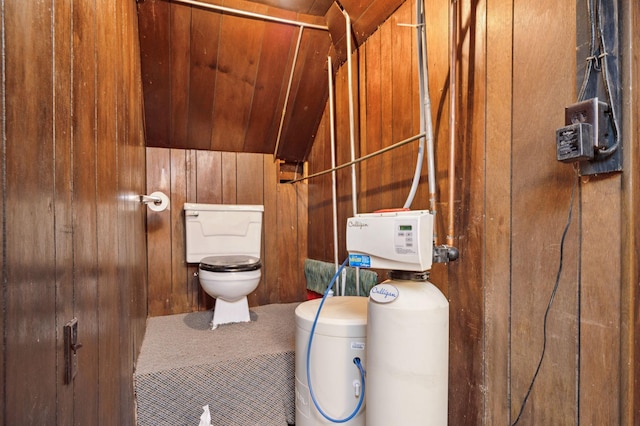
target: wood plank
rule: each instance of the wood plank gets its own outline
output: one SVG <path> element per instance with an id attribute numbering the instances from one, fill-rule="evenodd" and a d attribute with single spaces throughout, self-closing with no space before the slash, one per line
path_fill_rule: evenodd
<path id="1" fill-rule="evenodd" d="M 333 201 L 333 179 L 331 173 L 305 182 L 308 186 L 307 193 L 309 210 L 307 223 L 308 227 L 307 232 L 309 237 L 307 247 L 309 252 L 307 256 L 312 259 L 335 262 L 336 253 L 335 249 L 336 245 L 333 236 L 334 231 L 339 233 L 342 225 L 338 222 L 334 228 Z M 319 168 L 316 172 L 332 168 L 331 160 L 332 156 L 331 143 L 331 125 L 323 119 L 321 126 L 323 130 L 323 142 L 320 146 L 319 154 L 323 160 L 318 161 Z M 309 194 L 316 194 L 313 201 L 309 198 Z M 325 118 L 329 113 L 329 106 L 325 110 Z"/>
<path id="2" fill-rule="evenodd" d="M 333 221 L 330 214 L 331 192 L 327 195 L 325 187 L 327 178 L 321 177 L 309 179 L 308 184 L 311 188 L 308 193 L 308 232 L 309 238 L 308 242 L 309 250 L 308 254 L 309 258 L 321 260 L 328 259 L 324 257 L 327 251 L 325 242 L 328 244 L 331 239 L 324 239 L 324 229 L 328 226 L 326 220 Z M 309 168 L 308 173 L 312 174 L 323 170 L 328 156 L 329 142 L 328 105 L 327 107 L 317 135 L 309 157 Z"/>
<path id="3" fill-rule="evenodd" d="M 327 12 L 325 16 L 329 30 L 330 36 L 333 41 L 331 46 L 332 58 L 337 68 L 345 62 L 347 57 L 346 52 L 346 41 L 345 37 L 346 31 L 346 25 L 345 18 L 340 7 L 337 3 L 333 3 Z"/>
<path id="4" fill-rule="evenodd" d="M 222 161 L 222 198 L 221 202 L 224 204 L 236 204 L 237 200 L 237 157 L 235 153 L 230 153 L 224 152 L 221 157 Z"/>
<path id="5" fill-rule="evenodd" d="M 55 253 L 54 188 L 52 179 L 54 175 L 53 117 L 52 44 L 50 5 L 43 2 L 26 7 L 18 2 L 4 2 L 2 15 L 3 45 L 2 65 L 4 106 L 2 114 L 3 128 L 3 165 L 4 169 L 2 197 L 4 205 L 3 239 L 4 243 L 3 286 L 3 420 L 4 424 L 36 423 L 40 417 L 53 418 L 56 413 L 56 408 L 50 397 L 56 390 L 56 328 L 51 322 L 55 317 Z"/>
<path id="6" fill-rule="evenodd" d="M 278 206 L 278 195 L 279 187 L 276 167 L 272 157 L 268 155 L 263 155 L 263 169 L 264 173 L 263 180 L 265 184 L 263 203 L 264 203 L 263 232 L 264 237 L 263 248 L 263 256 L 264 262 L 262 270 L 262 288 L 257 295 L 261 304 L 272 303 L 279 299 L 279 266 L 277 260 L 279 256 L 279 249 L 278 241 L 279 231 L 277 219 L 279 213 Z"/>
<path id="7" fill-rule="evenodd" d="M 362 44 L 371 34 L 375 32 L 382 23 L 387 20 L 382 17 L 390 17 L 395 10 L 404 5 L 407 7 L 413 3 L 402 0 L 376 0 L 369 3 L 366 9 L 359 13 L 352 13 L 351 8 L 347 8 L 353 16 L 358 16 L 353 21 L 353 32 L 358 45 Z M 411 10 L 416 9 L 412 5 Z"/>
<path id="8" fill-rule="evenodd" d="M 287 184 L 280 184 L 278 188 L 277 197 L 277 229 L 282 230 L 288 230 L 288 232 L 279 232 L 278 239 L 278 274 L 279 300 L 284 303 L 300 301 L 296 287 L 302 286 L 297 280 L 297 275 L 296 270 L 299 260 L 296 251 L 290 248 L 297 246 L 297 224 L 296 189 L 293 185 Z"/>
<path id="9" fill-rule="evenodd" d="M 97 368 L 99 392 L 98 419 L 108 419 L 121 410 L 119 396 L 121 375 L 114 375 L 114 367 L 118 365 L 121 354 L 120 343 L 120 322 L 128 319 L 120 316 L 120 283 L 118 277 L 118 251 L 113 249 L 118 246 L 117 198 L 118 194 L 117 130 L 116 119 L 117 104 L 116 71 L 112 64 L 119 62 L 119 52 L 112 44 L 112 37 L 119 31 L 114 2 L 96 2 L 96 15 L 104 18 L 96 21 L 96 91 L 99 97 L 96 107 L 96 152 L 98 160 L 96 164 L 96 196 L 99 207 L 96 212 L 97 234 L 97 277 L 98 331 L 99 335 Z"/>
<path id="10" fill-rule="evenodd" d="M 247 152 L 261 152 L 273 154 L 277 138 L 280 121 L 285 100 L 288 79 L 282 77 L 288 77 L 295 48 L 297 30 L 292 26 L 266 22 L 260 50 L 259 67 L 255 83 L 255 88 L 243 150 Z M 294 19 L 295 15 L 290 15 L 289 19 Z"/>
<path id="11" fill-rule="evenodd" d="M 184 252 L 185 275 L 184 279 L 186 284 L 186 290 L 188 303 L 190 311 L 198 311 L 200 306 L 200 302 L 203 298 L 202 295 L 204 292 L 199 282 L 197 274 L 198 272 L 198 265 L 194 264 L 186 263 L 186 246 Z M 186 150 L 186 178 L 185 198 L 186 202 L 192 202 L 197 201 L 198 179 L 198 171 L 199 163 L 197 150 Z M 184 203 L 178 207 L 184 223 Z M 185 238 L 185 246 L 186 244 L 186 236 Z"/>
<path id="12" fill-rule="evenodd" d="M 171 168 L 171 202 L 175 204 L 169 206 L 171 231 L 171 252 L 176 254 L 171 256 L 171 313 L 190 312 L 189 296 L 190 296 L 191 283 L 188 279 L 186 262 L 185 261 L 185 227 L 184 216 L 182 207 L 187 200 L 187 174 L 189 173 L 188 154 L 189 151 L 183 150 L 172 149 L 170 154 Z"/>
<path id="13" fill-rule="evenodd" d="M 191 64 L 189 78 L 188 147 L 196 149 L 211 149 L 212 126 L 211 117 L 212 119 L 216 78 L 219 36 L 221 21 L 221 14 L 193 7 L 192 11 L 190 52 Z"/>
<path id="14" fill-rule="evenodd" d="M 310 148 L 307 142 L 312 140 L 320 120 L 327 97 L 326 61 L 330 40 L 326 31 L 307 29 L 303 32 L 299 54 L 295 70 L 289 99 L 287 105 L 287 112 L 283 126 L 283 130 L 277 154 L 278 158 L 291 161 L 304 161 Z M 314 82 L 312 85 L 307 82 Z"/>
<path id="15" fill-rule="evenodd" d="M 171 211 L 155 212 L 145 207 L 147 222 L 147 246 L 148 258 L 147 262 L 148 290 L 148 301 L 149 317 L 170 314 L 172 279 L 171 270 L 172 258 Z M 173 204 L 174 200 L 171 190 L 171 150 L 162 148 L 146 148 L 146 155 L 147 185 L 146 193 L 150 194 L 159 190 L 169 196 Z"/>
<path id="16" fill-rule="evenodd" d="M 78 358 L 78 372 L 74 384 L 75 388 L 74 421 L 83 424 L 98 424 L 99 390 L 97 385 L 99 377 L 95 362 L 99 357 L 98 289 L 97 272 L 98 263 L 97 248 L 97 207 L 98 201 L 96 192 L 97 154 L 96 115 L 97 99 L 95 50 L 96 46 L 96 10 L 87 1 L 73 6 L 73 27 L 74 31 L 73 48 L 73 115 L 75 119 L 73 151 L 73 163 L 83 167 L 74 167 L 74 284 L 74 310 L 78 320 L 79 338 L 83 346 Z"/>
<path id="17" fill-rule="evenodd" d="M 293 265 L 296 278 L 290 285 L 295 289 L 295 301 L 302 301 L 306 300 L 306 283 L 304 273 L 304 262 L 308 255 L 308 248 L 307 244 L 308 238 L 307 226 L 308 222 L 308 186 L 306 182 L 294 184 L 296 191 L 296 197 L 295 204 L 297 208 L 297 222 L 296 226 L 297 230 L 297 239 L 296 243 L 297 251 L 295 258 L 298 263 Z"/>
<path id="18" fill-rule="evenodd" d="M 264 181 L 260 178 L 264 175 L 263 166 L 264 164 L 262 155 L 238 153 L 237 158 L 238 169 L 237 178 L 237 204 L 263 205 Z M 262 278 L 257 289 L 252 293 L 248 295 L 249 306 L 259 306 L 260 292 L 264 286 L 264 281 Z M 262 235 L 264 236 L 267 231 L 263 224 Z M 263 214 L 263 222 L 264 220 L 264 212 Z"/>
<path id="19" fill-rule="evenodd" d="M 188 141 L 189 105 L 190 65 L 191 41 L 190 34 L 192 9 L 171 2 L 169 6 L 170 64 L 170 102 L 169 139 L 172 147 L 179 148 L 186 148 Z"/>
<path id="20" fill-rule="evenodd" d="M 487 87 L 487 132 L 485 141 L 486 151 L 485 167 L 486 171 L 486 187 L 485 252 L 483 256 L 485 260 L 485 297 L 484 324 L 486 336 L 486 383 L 484 424 L 510 424 L 510 419 L 507 404 L 510 398 L 507 366 L 509 362 L 509 305 L 504 302 L 510 298 L 511 204 L 512 194 L 510 184 L 512 172 L 511 161 L 511 122 L 510 117 L 513 100 L 512 89 L 512 40 L 513 4 L 512 0 L 505 0 L 487 5 Z"/>
<path id="21" fill-rule="evenodd" d="M 622 194 L 622 241 L 621 332 L 621 408 L 620 424 L 637 424 L 640 420 L 640 382 L 637 378 L 640 373 L 637 365 L 640 358 L 640 295 L 636 284 L 640 281 L 640 266 L 637 260 L 637 253 L 640 253 L 640 220 L 637 215 L 640 210 L 640 199 L 637 182 L 640 177 L 640 154 L 638 150 L 638 138 L 640 127 L 638 120 L 640 109 L 638 94 L 633 88 L 638 87 L 639 81 L 638 63 L 634 61 L 625 61 L 621 67 L 622 86 L 626 88 L 621 94 L 622 98 L 628 100 L 622 111 L 622 127 L 628 129 L 623 155 Z M 621 57 L 633 57 L 633 49 L 640 41 L 640 32 L 638 28 L 640 21 L 640 9 L 637 3 L 631 2 L 621 6 L 620 12 L 621 20 Z"/>
<path id="22" fill-rule="evenodd" d="M 252 107 L 260 55 L 265 25 L 263 20 L 252 20 L 228 14 L 224 14 L 221 21 L 220 36 L 221 40 L 242 40 L 242 43 L 220 43 L 218 57 L 216 83 L 214 95 L 215 103 L 213 107 L 211 145 L 211 150 L 241 151 L 244 143 Z"/>
<path id="23" fill-rule="evenodd" d="M 169 106 L 171 97 L 169 79 L 171 62 L 166 59 L 170 56 L 170 41 L 171 37 L 169 32 L 170 4 L 166 2 L 156 1 L 138 3 L 139 13 L 140 43 L 143 54 L 141 71 L 144 88 L 144 104 L 146 120 L 146 138 L 148 146 L 166 147 L 170 146 L 170 127 L 171 119 Z"/>
<path id="24" fill-rule="evenodd" d="M 575 29 L 573 21 L 552 18 L 549 9 L 551 2 L 543 1 L 535 4 L 522 5 L 514 4 L 513 41 L 513 75 L 518 77 L 513 84 L 513 99 L 524 100 L 513 104 L 512 165 L 515 172 L 512 176 L 512 193 L 517 195 L 512 200 L 511 345 L 510 375 L 511 379 L 511 421 L 515 420 L 536 367 L 542 347 L 544 313 L 552 291 L 558 266 L 560 236 L 566 223 L 574 171 L 555 161 L 555 151 L 542 144 L 562 121 L 554 114 L 538 116 L 533 126 L 530 105 L 545 111 L 564 111 L 564 106 L 573 101 L 575 66 Z M 548 346 L 543 367 L 536 381 L 536 391 L 531 394 L 523 415 L 523 420 L 543 424 L 563 422 L 572 423 L 577 419 L 577 351 L 578 284 L 578 237 L 575 223 L 568 233 L 564 249 L 563 272 L 548 323 Z M 553 16 L 574 16 L 575 4 L 561 4 L 561 10 L 553 11 Z M 539 83 L 533 88 L 531 81 Z"/>
<path id="25" fill-rule="evenodd" d="M 605 176 L 601 179 L 593 178 L 586 184 L 581 185 L 581 221 L 583 225 L 581 235 L 580 290 L 580 345 L 579 349 L 580 369 L 580 382 L 589 385 L 581 386 L 579 400 L 580 420 L 588 424 L 614 424 L 620 421 L 620 375 L 611 374 L 611 370 L 617 371 L 621 365 L 620 352 L 620 328 L 621 296 L 618 284 L 621 280 L 621 252 L 620 238 L 622 234 L 621 213 L 621 176 L 617 174 Z M 593 259 L 603 246 L 607 248 L 607 257 L 596 262 L 584 261 L 584 259 Z M 606 214 L 603 214 L 603 200 L 606 200 Z M 607 389 L 606 395 L 602 395 L 602 389 Z M 593 350 L 596 348 L 608 348 L 605 350 Z"/>
<path id="26" fill-rule="evenodd" d="M 391 84 L 382 84 L 380 93 L 381 129 L 380 137 L 382 146 L 388 146 L 395 142 L 393 139 L 393 130 L 391 122 L 393 115 L 393 90 Z M 389 188 L 392 184 L 392 175 L 390 172 L 393 168 L 394 153 L 387 153 L 380 156 L 380 161 L 379 165 L 382 172 L 380 178 L 380 188 Z M 392 25 L 388 22 L 379 29 L 380 35 L 380 55 L 384 57 L 384 52 L 389 52 L 392 47 Z M 380 61 L 380 74 L 383 81 L 388 81 L 392 78 L 394 67 L 392 61 Z M 380 193 L 378 202 L 379 208 L 393 208 L 393 201 L 391 191 L 387 190 Z"/>
<path id="27" fill-rule="evenodd" d="M 366 103 L 362 105 L 366 112 L 362 114 L 365 118 L 365 132 L 361 141 L 363 155 L 378 151 L 383 147 L 382 135 L 385 118 L 382 113 L 383 105 L 382 93 L 383 81 L 383 53 L 381 49 L 382 39 L 381 33 L 377 32 L 369 38 L 363 47 L 364 51 L 364 64 L 362 71 L 365 77 L 364 91 L 366 92 Z M 368 213 L 386 207 L 382 205 L 381 194 L 384 190 L 382 183 L 383 175 L 387 174 L 383 166 L 384 157 L 387 153 L 368 160 L 360 166 L 363 176 L 362 185 L 366 189 L 363 210 Z"/>
<path id="28" fill-rule="evenodd" d="M 197 151 L 197 192 L 196 199 L 198 203 L 217 204 L 222 203 L 222 157 L 220 152 L 208 151 Z"/>
<path id="29" fill-rule="evenodd" d="M 64 324 L 73 318 L 73 305 L 68 302 L 73 300 L 73 247 L 72 186 L 72 132 L 68 131 L 72 128 L 71 109 L 71 41 L 71 5 L 65 2 L 55 6 L 53 34 L 55 46 L 52 53 L 55 78 L 54 95 L 55 120 L 53 122 L 54 129 L 55 193 L 55 230 L 56 324 Z M 64 339 L 57 338 L 56 363 L 58 367 L 56 373 L 56 420 L 63 424 L 73 424 L 73 386 L 66 385 L 64 379 L 65 373 Z M 0 418 L 0 424 L 5 424 Z"/>
<path id="30" fill-rule="evenodd" d="M 131 2 L 121 0 L 117 2 L 117 21 L 120 25 L 120 30 L 112 37 L 116 41 L 113 47 L 120 52 L 120 67 L 116 67 L 118 84 L 117 88 L 118 182 L 120 194 L 140 194 L 145 192 L 146 180 L 144 128 L 144 120 L 141 102 L 143 101 L 141 82 L 140 55 L 137 20 L 137 6 Z M 121 303 L 118 315 L 129 320 L 120 323 L 120 361 L 114 368 L 121 372 L 124 378 L 131 377 L 127 372 L 132 372 L 142 343 L 147 319 L 147 263 L 146 240 L 146 208 L 138 203 L 132 209 L 130 197 L 118 197 L 118 218 L 119 230 L 118 245 L 119 283 Z M 119 424 L 131 424 L 135 422 L 135 398 L 131 381 L 121 379 L 118 397 L 121 405 L 118 411 Z M 120 46 L 129 46 L 122 50 Z"/>
<path id="31" fill-rule="evenodd" d="M 265 183 L 262 178 L 263 174 L 263 155 L 240 153 L 236 155 L 237 161 L 237 204 L 262 205 Z"/>
<path id="32" fill-rule="evenodd" d="M 483 329 L 484 305 L 477 302 L 484 297 L 484 289 L 476 283 L 477 277 L 482 277 L 484 262 L 481 254 L 484 247 L 483 238 L 486 233 L 484 226 L 484 213 L 486 205 L 485 188 L 485 149 L 484 142 L 486 125 L 484 113 L 486 107 L 485 72 L 486 65 L 485 56 L 486 13 L 485 8 L 460 3 L 458 13 L 460 17 L 459 58 L 468 58 L 459 62 L 458 94 L 459 98 L 457 115 L 460 125 L 456 134 L 456 168 L 453 243 L 463 254 L 461 261 L 451 262 L 448 267 L 448 280 L 446 290 L 450 299 L 450 317 L 456 326 L 451 331 L 450 361 L 456 366 L 449 377 L 453 384 L 450 388 L 450 398 L 460 404 L 451 408 L 449 419 L 450 424 L 463 423 L 469 419 L 481 418 L 484 407 L 483 393 L 484 369 L 482 362 L 484 355 Z"/>
<path id="33" fill-rule="evenodd" d="M 390 117 L 392 121 L 392 144 L 412 136 L 412 126 L 413 128 L 411 109 L 413 104 L 412 99 L 418 91 L 412 85 L 410 64 L 413 52 L 409 51 L 414 37 L 414 32 L 410 27 L 398 26 L 397 23 L 411 22 L 410 1 L 396 12 L 391 20 L 392 45 L 391 60 L 393 67 L 391 78 L 392 91 L 392 113 Z M 403 207 L 409 190 L 415 164 L 415 145 L 410 144 L 396 149 L 391 153 L 394 166 L 390 170 L 394 184 L 394 190 L 392 194 L 392 208 L 398 208 Z"/>

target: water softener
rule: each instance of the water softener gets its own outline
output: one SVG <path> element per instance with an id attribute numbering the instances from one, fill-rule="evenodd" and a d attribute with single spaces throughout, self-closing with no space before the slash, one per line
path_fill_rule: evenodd
<path id="1" fill-rule="evenodd" d="M 403 211 L 360 214 L 347 220 L 347 244 L 350 266 L 357 267 L 382 268 L 391 270 L 388 280 L 372 288 L 368 299 L 366 337 L 366 426 L 413 425 L 447 425 L 449 305 L 445 296 L 428 279 L 434 256 L 433 237 L 433 215 L 427 211 Z"/>

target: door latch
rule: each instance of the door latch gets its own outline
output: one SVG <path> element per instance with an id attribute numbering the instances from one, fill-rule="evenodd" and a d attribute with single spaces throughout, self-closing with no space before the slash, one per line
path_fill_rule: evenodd
<path id="1" fill-rule="evenodd" d="M 65 359 L 65 384 L 70 384 L 73 380 L 77 373 L 78 367 L 77 352 L 82 346 L 82 344 L 78 342 L 78 322 L 77 318 L 74 318 L 64 325 L 64 337 Z"/>

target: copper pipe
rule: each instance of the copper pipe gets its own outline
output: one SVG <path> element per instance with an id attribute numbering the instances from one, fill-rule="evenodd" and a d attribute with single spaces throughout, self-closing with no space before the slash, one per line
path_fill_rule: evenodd
<path id="1" fill-rule="evenodd" d="M 457 21 L 457 0 L 452 0 L 450 6 L 450 52 L 449 93 L 450 97 L 449 101 L 449 138 L 450 152 L 448 176 L 449 184 L 448 226 L 447 231 L 447 245 L 454 246 L 455 223 L 455 218 L 454 214 L 455 210 L 455 182 L 456 176 L 455 169 L 456 161 L 455 163 L 456 152 L 455 145 L 457 129 L 456 117 L 457 105 Z"/>

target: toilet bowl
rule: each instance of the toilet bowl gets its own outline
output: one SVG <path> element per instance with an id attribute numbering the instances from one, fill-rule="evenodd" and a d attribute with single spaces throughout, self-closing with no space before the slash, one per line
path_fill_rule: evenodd
<path id="1" fill-rule="evenodd" d="M 262 265 L 260 261 L 263 205 L 233 205 L 185 203 L 186 263 L 198 263 L 198 274 L 200 285 L 207 294 L 215 299 L 212 326 L 212 330 L 221 324 L 248 322 L 250 318 L 247 296 L 256 289 L 260 282 Z"/>
<path id="2" fill-rule="evenodd" d="M 251 256 L 211 256 L 201 260 L 199 267 L 199 282 L 204 291 L 210 296 L 216 299 L 211 324 L 213 329 L 222 324 L 250 322 L 250 315 L 247 296 L 257 288 L 261 277 L 261 260 Z"/>

